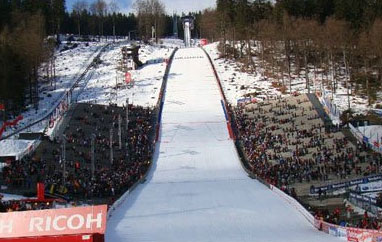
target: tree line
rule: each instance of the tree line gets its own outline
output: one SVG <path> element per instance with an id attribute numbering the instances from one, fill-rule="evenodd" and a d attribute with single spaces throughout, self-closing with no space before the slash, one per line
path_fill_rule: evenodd
<path id="1" fill-rule="evenodd" d="M 249 1 L 245 0 L 217 0 L 217 5 L 215 9 L 207 9 L 197 15 L 198 28 L 201 36 L 213 40 L 222 40 L 220 47 L 223 56 L 242 60 L 247 67 L 255 71 L 259 67 L 254 64 L 251 57 L 256 56 L 260 58 L 262 70 L 268 75 L 277 80 L 285 93 L 292 90 L 292 78 L 296 76 L 305 78 L 308 92 L 312 86 L 311 74 L 335 94 L 341 82 L 347 89 L 348 94 L 357 94 L 367 97 L 369 106 L 376 100 L 377 91 L 381 90 L 382 70 L 382 1 L 378 0 L 278 0 L 274 3 L 264 0 Z M 351 108 L 350 99 L 347 107 Z"/>
<path id="2" fill-rule="evenodd" d="M 38 84 L 43 80 L 51 83 L 53 89 L 55 85 L 55 59 L 54 54 L 60 40 L 60 34 L 72 34 L 85 41 L 103 36 L 129 36 L 134 38 L 151 39 L 152 25 L 156 28 L 155 37 L 157 38 L 172 34 L 172 17 L 166 15 L 163 3 L 159 0 L 136 0 L 134 4 L 135 13 L 121 14 L 116 0 L 107 1 L 103 0 L 94 0 L 90 1 L 78 0 L 73 3 L 71 11 L 67 11 L 65 0 L 0 0 L 0 104 L 5 106 L 6 110 L 0 119 L 8 119 L 11 113 L 16 114 L 28 104 L 33 104 L 37 109 L 39 99 Z"/>

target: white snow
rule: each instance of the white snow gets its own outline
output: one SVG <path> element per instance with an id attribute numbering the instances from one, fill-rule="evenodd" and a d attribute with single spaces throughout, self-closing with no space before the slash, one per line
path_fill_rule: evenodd
<path id="1" fill-rule="evenodd" d="M 0 193 L 0 196 L 3 196 L 1 200 L 4 201 L 16 200 L 27 199 L 26 197 L 20 195 L 8 194 L 4 193 Z"/>
<path id="2" fill-rule="evenodd" d="M 15 156 L 17 160 L 18 159 L 23 155 L 25 151 L 29 149 L 36 141 L 32 140 L 20 140 L 8 139 L 6 140 L 1 140 L 0 143 L 0 157 L 13 156 Z"/>
<path id="3" fill-rule="evenodd" d="M 154 106 L 158 99 L 164 73 L 166 66 L 164 59 L 170 56 L 173 49 L 169 48 L 162 48 L 146 45 L 141 46 L 139 57 L 143 63 L 149 63 L 138 69 L 130 72 L 133 80 L 133 87 L 128 87 L 125 83 L 124 77 L 125 73 L 118 69 L 118 64 L 122 59 L 122 55 L 121 48 L 125 43 L 110 46 L 106 52 L 101 58 L 102 64 L 95 70 L 94 74 L 90 77 L 86 87 L 79 97 L 78 102 L 88 102 L 100 104 L 108 104 L 112 103 L 122 107 L 126 103 L 126 99 L 129 98 L 129 102 L 142 106 Z"/>
<path id="4" fill-rule="evenodd" d="M 166 92 L 160 140 L 157 146 L 155 163 L 145 184 L 138 186 L 120 206 L 109 220 L 106 235 L 106 241 L 167 241 L 199 241 L 265 241 L 269 242 L 288 241 L 300 242 L 313 241 L 335 241 L 340 240 L 317 230 L 297 211 L 273 192 L 257 181 L 249 178 L 242 168 L 232 140 L 230 140 L 220 100 L 221 96 L 209 62 L 201 49 L 180 49 L 176 55 L 171 69 Z"/>
<path id="5" fill-rule="evenodd" d="M 208 52 L 212 59 L 214 63 L 222 84 L 228 102 L 236 106 L 238 100 L 243 98 L 246 95 L 251 94 L 258 93 L 258 98 L 263 99 L 269 96 L 277 96 L 282 95 L 280 91 L 273 87 L 271 81 L 267 79 L 263 76 L 261 71 L 256 72 L 252 74 L 240 71 L 240 66 L 233 61 L 221 58 L 219 58 L 219 54 L 218 47 L 219 42 L 215 42 L 206 46 L 205 47 L 206 51 Z"/>
<path id="6" fill-rule="evenodd" d="M 289 95 L 289 80 L 286 73 L 284 73 L 284 78 L 287 89 L 287 93 L 283 94 L 276 88 L 272 86 L 272 82 L 281 82 L 281 75 L 277 78 L 266 77 L 261 58 L 256 56 L 252 58 L 256 66 L 256 70 L 252 75 L 241 71 L 243 64 L 228 59 L 220 58 L 218 48 L 219 42 L 214 42 L 205 47 L 213 59 L 229 102 L 236 105 L 237 100 L 248 94 L 252 94 L 255 92 L 270 96 L 279 95 Z M 330 88 L 321 84 L 322 75 L 320 74 L 314 75 L 314 68 L 310 65 L 308 75 L 311 85 L 311 92 L 313 93 L 317 91 L 325 90 L 328 98 L 333 99 L 332 103 L 336 105 L 338 110 L 342 112 L 348 109 L 348 101 L 347 90 L 345 86 L 345 75 L 343 72 L 337 73 L 338 75 L 337 79 L 339 84 L 336 91 L 333 95 Z M 306 86 L 305 73 L 303 69 L 298 76 L 295 72 L 295 66 L 292 64 L 291 84 L 292 92 L 307 93 L 308 91 Z M 360 95 L 355 95 L 353 86 L 353 92 L 350 97 L 351 108 L 356 114 L 365 113 L 369 110 L 371 110 L 371 107 L 367 106 L 367 97 Z M 269 72 L 271 63 L 265 63 L 268 67 Z M 321 72 L 323 71 L 317 68 L 316 72 Z M 236 48 L 239 49 L 240 44 L 237 44 Z M 260 48 L 261 43 L 256 44 Z M 380 97 L 380 92 L 377 93 Z"/>

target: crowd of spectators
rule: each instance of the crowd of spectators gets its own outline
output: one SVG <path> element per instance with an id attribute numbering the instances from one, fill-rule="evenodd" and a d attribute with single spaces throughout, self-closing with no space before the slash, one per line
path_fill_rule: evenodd
<path id="1" fill-rule="evenodd" d="M 378 153 L 370 159 L 365 146 L 360 143 L 353 144 L 343 133 L 342 126 L 325 125 L 324 120 L 318 113 L 306 95 L 299 95 L 285 98 L 278 97 L 269 99 L 259 103 L 251 103 L 240 105 L 234 110 L 240 141 L 252 172 L 267 182 L 277 186 L 283 191 L 298 200 L 296 190 L 292 186 L 298 183 L 304 183 L 336 181 L 349 178 L 350 176 L 359 177 L 379 173 L 381 157 Z M 330 223 L 369 229 L 380 229 L 380 219 L 368 216 L 366 212 L 362 218 L 355 220 L 350 219 L 350 210 L 343 210 L 338 208 L 331 211 L 327 209 L 318 211 L 315 215 Z"/>
<path id="2" fill-rule="evenodd" d="M 353 212 L 353 210 L 349 204 L 343 211 L 338 207 L 330 211 L 327 209 L 320 209 L 315 212 L 315 218 L 332 224 L 336 224 L 345 227 L 354 227 L 364 229 L 377 230 L 381 230 L 382 220 L 374 216 L 369 216 L 368 212 L 364 210 L 363 216 L 360 215 L 358 219 L 353 219 L 351 215 Z"/>
<path id="3" fill-rule="evenodd" d="M 34 189 L 36 182 L 40 181 L 44 182 L 47 192 L 50 193 L 85 198 L 103 198 L 112 197 L 125 191 L 140 179 L 147 171 L 150 165 L 154 146 L 153 135 L 155 131 L 153 109 L 130 105 L 127 113 L 126 107 L 106 106 L 87 104 L 78 104 L 68 124 L 64 129 L 63 135 L 60 135 L 53 140 L 44 140 L 33 155 L 22 160 L 13 162 L 3 169 L 3 181 L 10 186 L 20 186 Z M 92 155 L 91 148 L 92 138 L 94 142 L 94 177 L 92 173 Z M 113 156 L 110 150 L 110 133 L 112 133 Z M 63 157 L 63 144 L 65 138 L 65 163 Z M 121 148 L 119 140 L 119 125 L 121 129 Z M 128 129 L 127 127 L 126 117 L 128 117 Z"/>
<path id="4" fill-rule="evenodd" d="M 0 199 L 0 213 L 11 212 L 25 211 L 36 210 L 50 209 L 54 207 L 54 204 L 51 202 L 31 202 L 16 200 L 2 201 L 4 200 Z"/>
<path id="5" fill-rule="evenodd" d="M 326 127 L 322 119 L 306 95 L 300 95 L 283 98 L 268 99 L 261 103 L 253 103 L 239 106 L 235 110 L 236 118 L 241 141 L 251 169 L 257 175 L 270 183 L 279 187 L 286 186 L 299 182 L 336 180 L 347 178 L 351 175 L 369 175 L 377 172 L 377 165 L 375 161 L 368 161 L 362 144 L 353 145 L 343 133 L 341 127 L 335 126 Z"/>

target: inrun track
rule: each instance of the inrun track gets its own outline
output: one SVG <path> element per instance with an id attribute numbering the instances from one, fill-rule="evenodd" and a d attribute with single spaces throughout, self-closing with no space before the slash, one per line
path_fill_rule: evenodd
<path id="1" fill-rule="evenodd" d="M 160 137 L 153 166 L 145 183 L 139 185 L 113 214 L 107 225 L 106 241 L 111 242 L 125 241 L 130 242 L 152 241 L 159 242 L 201 242 L 205 241 L 230 242 L 277 242 L 281 241 L 306 242 L 324 242 L 341 240 L 317 230 L 294 208 L 279 196 L 257 181 L 248 177 L 241 165 L 232 139 L 230 139 L 221 102 L 222 97 L 212 68 L 207 57 L 201 49 L 180 49 L 175 55 L 170 72 L 165 94 Z"/>

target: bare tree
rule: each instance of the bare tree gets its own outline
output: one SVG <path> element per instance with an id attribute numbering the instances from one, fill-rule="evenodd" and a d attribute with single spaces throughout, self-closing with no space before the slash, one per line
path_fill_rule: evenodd
<path id="1" fill-rule="evenodd" d="M 119 9 L 118 5 L 115 0 L 112 0 L 109 4 L 109 9 L 112 14 L 113 28 L 113 33 L 114 39 L 115 41 L 116 33 L 115 24 L 115 20 L 116 14 Z"/>
<path id="2" fill-rule="evenodd" d="M 104 18 L 107 14 L 108 9 L 107 8 L 107 3 L 103 0 L 96 0 L 96 1 L 92 3 L 90 8 L 92 13 L 97 16 L 98 16 L 99 34 L 101 36 L 103 36 L 103 30 Z"/>
<path id="3" fill-rule="evenodd" d="M 371 43 L 371 48 L 374 49 L 376 55 L 379 60 L 378 65 L 378 80 L 379 82 L 382 81 L 382 19 L 376 19 L 371 29 L 369 34 Z"/>
<path id="4" fill-rule="evenodd" d="M 135 9 L 138 17 L 139 29 L 140 34 L 146 39 L 150 38 L 152 32 L 152 28 L 156 29 L 155 30 L 155 34 L 156 42 L 158 42 L 158 37 L 162 35 L 164 31 L 164 23 L 165 7 L 163 3 L 159 0 L 136 0 L 134 4 Z"/>
<path id="5" fill-rule="evenodd" d="M 88 9 L 88 3 L 84 0 L 77 0 L 73 5 L 73 13 L 75 14 L 77 21 L 77 23 L 78 35 L 81 36 L 81 16 L 84 11 Z"/>
<path id="6" fill-rule="evenodd" d="M 17 27 L 12 33 L 11 40 L 11 47 L 13 47 L 19 56 L 23 56 L 25 68 L 28 72 L 29 90 L 30 98 L 31 102 L 37 101 L 38 93 L 38 87 L 37 83 L 38 79 L 38 68 L 43 58 L 44 48 L 43 44 L 44 34 L 44 19 L 40 13 L 34 15 L 25 17 L 15 15 L 14 18 L 18 23 Z"/>
<path id="7" fill-rule="evenodd" d="M 212 42 L 217 39 L 218 31 L 218 15 L 216 10 L 211 8 L 209 9 L 205 9 L 202 14 L 201 17 L 200 24 L 201 32 L 200 30 L 202 38 L 207 38 L 211 40 Z"/>

